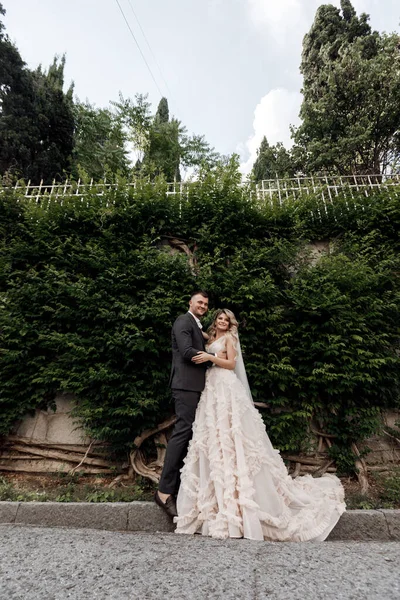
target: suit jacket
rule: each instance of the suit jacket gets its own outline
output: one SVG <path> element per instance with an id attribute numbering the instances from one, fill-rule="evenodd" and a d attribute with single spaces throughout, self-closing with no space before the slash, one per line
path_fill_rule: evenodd
<path id="1" fill-rule="evenodd" d="M 189 312 L 178 317 L 174 323 L 172 329 L 172 363 L 170 381 L 170 388 L 177 389 L 201 392 L 205 386 L 205 374 L 208 367 L 211 363 L 207 362 L 196 365 L 195 363 L 191 362 L 191 358 L 196 355 L 198 351 L 205 351 L 205 342 L 201 331 L 192 315 Z"/>

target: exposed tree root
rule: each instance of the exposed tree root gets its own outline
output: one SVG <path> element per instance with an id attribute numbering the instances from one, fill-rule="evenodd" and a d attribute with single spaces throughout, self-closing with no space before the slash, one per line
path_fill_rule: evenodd
<path id="1" fill-rule="evenodd" d="M 149 479 L 155 483 L 159 482 L 164 461 L 167 442 L 165 431 L 169 429 L 177 421 L 174 415 L 162 423 L 155 428 L 144 431 L 141 435 L 136 437 L 134 441 L 134 449 L 130 455 L 130 463 L 134 471 L 141 476 Z M 143 453 L 141 447 L 144 441 L 151 437 L 154 437 L 154 442 L 156 446 L 157 455 L 156 459 L 147 464 Z"/>
<path id="2" fill-rule="evenodd" d="M 397 437 L 389 433 L 388 431 L 384 430 L 383 431 L 384 434 L 392 439 L 394 439 L 399 445 L 400 443 L 400 438 Z"/>
<path id="3" fill-rule="evenodd" d="M 93 441 L 85 451 L 84 447 L 76 445 L 61 445 L 15 436 L 9 436 L 3 445 L 4 450 L 0 452 L 0 470 L 32 473 L 37 472 L 54 472 L 64 470 L 73 473 L 78 470 L 89 474 L 112 473 L 115 468 L 115 463 L 104 459 L 104 453 L 100 449 L 106 447 L 103 443 Z"/>
<path id="4" fill-rule="evenodd" d="M 367 494 L 369 489 L 368 475 L 367 466 L 365 462 L 361 457 L 360 453 L 355 443 L 351 445 L 352 452 L 358 457 L 355 461 L 355 465 L 357 469 L 357 476 L 360 486 L 361 490 L 360 490 L 362 494 Z"/>
<path id="5" fill-rule="evenodd" d="M 78 470 L 90 474 L 110 474 L 116 464 L 104 459 L 104 451 L 108 445 L 101 442 L 92 441 L 86 449 L 77 445 L 63 445 L 24 438 L 19 436 L 9 436 L 0 452 L 0 470 L 20 472 L 53 472 L 60 469 L 69 469 L 69 473 L 74 473 Z M 133 481 L 137 474 L 158 484 L 164 462 L 169 431 L 175 423 L 176 417 L 172 416 L 154 428 L 143 431 L 134 441 L 134 448 L 130 454 L 128 469 L 118 475 L 108 486 L 112 488 L 123 481 Z M 323 424 L 319 422 L 317 430 L 311 425 L 310 430 L 317 438 L 315 455 L 295 455 L 282 453 L 282 457 L 287 461 L 293 478 L 309 473 L 316 477 L 329 473 L 336 473 L 335 461 L 330 458 L 328 451 L 336 436 L 322 432 Z M 354 454 L 356 471 L 361 493 L 365 494 L 369 491 L 368 472 L 389 472 L 395 467 L 395 463 L 367 466 L 357 446 L 354 442 L 350 447 Z M 142 446 L 146 440 L 154 443 L 155 451 L 149 451 L 153 458 L 149 459 Z M 400 444 L 400 439 L 384 429 L 383 433 Z M 256 402 L 258 408 L 269 408 L 268 403 Z"/>

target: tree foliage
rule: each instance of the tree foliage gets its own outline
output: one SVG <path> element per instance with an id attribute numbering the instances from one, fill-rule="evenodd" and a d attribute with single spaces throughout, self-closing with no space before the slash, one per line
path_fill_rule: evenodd
<path id="1" fill-rule="evenodd" d="M 142 165 L 142 169 L 144 173 L 149 174 L 153 177 L 163 174 L 167 181 L 180 181 L 181 177 L 179 168 L 181 155 L 181 150 L 180 139 L 184 130 L 180 122 L 176 119 L 169 120 L 169 112 L 168 103 L 166 98 L 162 98 L 160 102 L 156 113 L 152 121 L 148 134 L 149 138 L 147 151 L 144 155 Z"/>
<path id="2" fill-rule="evenodd" d="M 257 182 L 278 177 L 280 178 L 293 177 L 296 171 L 294 162 L 289 152 L 285 148 L 282 143 L 278 142 L 275 146 L 270 146 L 265 136 L 264 136 L 257 154 L 256 160 L 253 166 L 253 170 L 252 172 L 254 180 Z"/>
<path id="3" fill-rule="evenodd" d="M 71 173 L 77 179 L 82 171 L 89 177 L 97 181 L 104 179 L 111 173 L 127 176 L 129 172 L 129 163 L 126 145 L 126 136 L 120 119 L 109 109 L 96 108 L 88 103 L 75 102 L 74 106 L 75 126 L 75 133 Z"/>
<path id="4" fill-rule="evenodd" d="M 317 10 L 310 30 L 304 38 L 301 65 L 303 80 L 303 100 L 300 112 L 301 126 L 292 129 L 293 146 L 289 152 L 280 144 L 270 147 L 264 138 L 252 171 L 256 181 L 276 176 L 285 177 L 298 173 L 310 175 L 332 173 L 343 175 L 378 175 L 400 171 L 400 39 L 398 34 L 381 34 L 371 29 L 368 15 L 364 13 L 358 16 L 350 0 L 341 0 L 341 9 L 329 4 L 321 5 Z"/>
<path id="5" fill-rule="evenodd" d="M 303 101 L 300 113 L 303 122 L 294 134 L 298 154 L 302 152 L 307 173 L 327 171 L 343 174 L 377 174 L 398 169 L 400 156 L 400 65 L 399 38 L 397 34 L 381 35 L 371 30 L 368 15 L 364 14 L 358 17 L 350 1 L 341 1 L 341 11 L 331 5 L 323 5 L 317 11 L 311 30 L 304 38 L 301 71 L 303 75 Z"/>
<path id="6" fill-rule="evenodd" d="M 118 102 L 112 100 L 111 105 L 115 108 L 117 120 L 122 124 L 126 141 L 133 150 L 136 160 L 141 164 L 144 154 L 148 150 L 149 142 L 149 132 L 152 124 L 151 107 L 146 95 L 136 94 L 135 99 L 126 98 L 120 93 Z"/>
<path id="7" fill-rule="evenodd" d="M 162 98 L 155 114 L 148 129 L 148 142 L 141 166 L 141 173 L 153 177 L 161 174 L 169 181 L 181 181 L 181 169 L 190 168 L 198 169 L 205 166 L 212 169 L 221 157 L 210 146 L 202 136 L 196 135 L 188 135 L 186 127 L 176 118 L 169 119 L 169 113 L 168 102 L 166 98 Z"/>
<path id="8" fill-rule="evenodd" d="M 63 92 L 65 59 L 55 60 L 47 71 L 43 71 L 40 67 L 34 71 L 28 70 L 17 49 L 5 33 L 3 23 L 0 29 L 0 172 L 14 175 L 37 182 L 41 180 L 49 181 L 61 178 L 69 168 L 73 144 L 74 123 L 72 107 L 72 86 L 67 92 Z M 0 13 L 4 14 L 4 10 L 0 4 Z"/>

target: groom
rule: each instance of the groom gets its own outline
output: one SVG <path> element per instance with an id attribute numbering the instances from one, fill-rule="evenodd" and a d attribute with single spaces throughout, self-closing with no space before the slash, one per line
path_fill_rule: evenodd
<path id="1" fill-rule="evenodd" d="M 170 384 L 175 405 L 176 422 L 167 446 L 164 465 L 158 489 L 155 493 L 155 502 L 165 510 L 170 517 L 177 516 L 175 496 L 178 492 L 180 481 L 180 472 L 189 442 L 192 436 L 192 427 L 201 393 L 205 386 L 205 374 L 210 363 L 195 364 L 191 359 L 200 351 L 205 351 L 205 346 L 200 319 L 208 312 L 208 294 L 203 291 L 197 291 L 191 297 L 189 304 L 189 311 L 185 314 L 179 316 L 173 324 L 172 333 L 172 364 L 170 380 Z"/>

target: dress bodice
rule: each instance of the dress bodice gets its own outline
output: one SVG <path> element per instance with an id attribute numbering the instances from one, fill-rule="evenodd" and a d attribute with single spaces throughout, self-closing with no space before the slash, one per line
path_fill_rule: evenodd
<path id="1" fill-rule="evenodd" d="M 226 349 L 226 335 L 224 335 L 210 343 L 206 345 L 206 348 L 207 352 L 213 353 L 217 353 L 222 351 Z"/>

